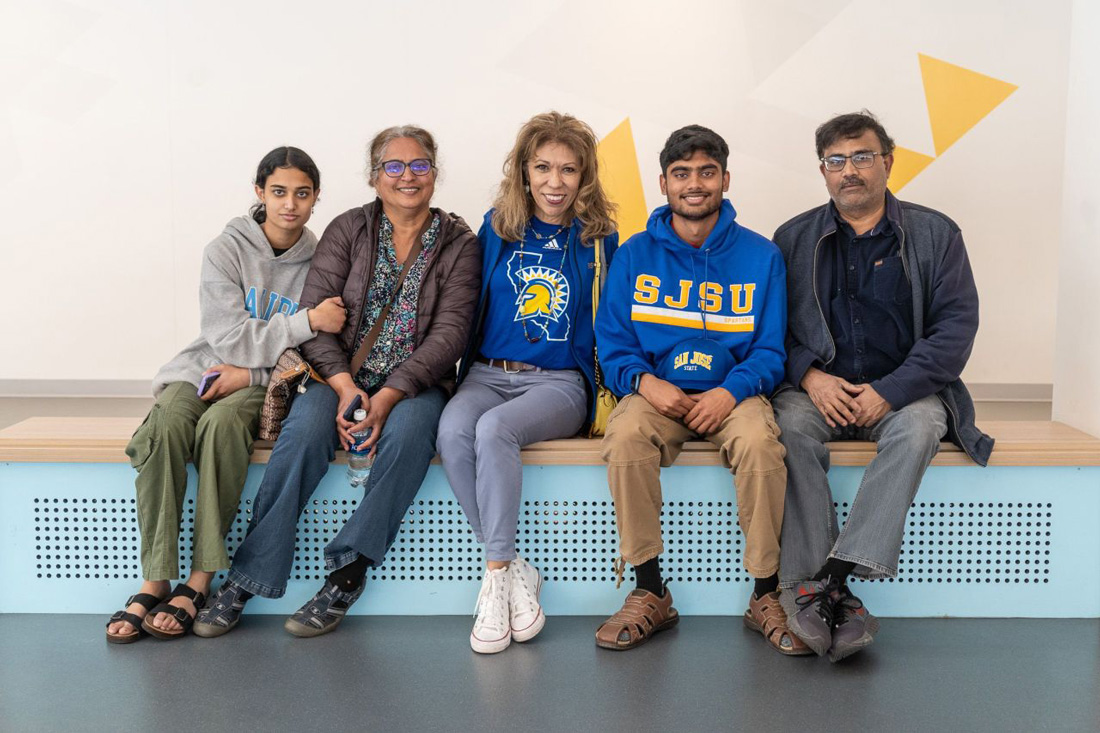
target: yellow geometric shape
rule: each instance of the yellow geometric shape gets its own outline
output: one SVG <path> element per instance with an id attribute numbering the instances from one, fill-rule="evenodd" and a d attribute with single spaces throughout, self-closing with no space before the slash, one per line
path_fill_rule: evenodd
<path id="1" fill-rule="evenodd" d="M 894 160 L 888 183 L 889 188 L 895 195 L 916 176 L 924 170 L 935 158 L 897 145 L 893 152 Z"/>
<path id="2" fill-rule="evenodd" d="M 598 143 L 598 158 L 601 182 L 607 195 L 618 207 L 616 216 L 620 243 L 636 233 L 644 230 L 648 216 L 634 141 L 628 117 Z"/>
<path id="3" fill-rule="evenodd" d="M 940 155 L 1016 90 L 1018 86 L 918 53 L 936 154 Z"/>

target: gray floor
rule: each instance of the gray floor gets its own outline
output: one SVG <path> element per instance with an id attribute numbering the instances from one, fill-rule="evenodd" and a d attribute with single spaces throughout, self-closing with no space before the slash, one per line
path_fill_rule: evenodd
<path id="1" fill-rule="evenodd" d="M 1096 620 L 993 620 L 887 619 L 874 647 L 835 666 L 819 658 L 786 658 L 773 652 L 734 618 L 684 618 L 679 627 L 630 652 L 599 651 L 591 642 L 596 618 L 551 618 L 539 638 L 489 658 L 473 654 L 466 643 L 471 621 L 464 617 L 352 617 L 334 634 L 309 641 L 283 633 L 279 617 L 250 616 L 229 636 L 214 641 L 192 637 L 171 643 L 147 639 L 128 646 L 107 645 L 103 638 L 103 620 L 95 616 L 0 615 L 0 731 L 206 730 L 549 731 L 859 731 L 1027 731 L 1092 732 L 1100 730 L 1100 623 Z"/>

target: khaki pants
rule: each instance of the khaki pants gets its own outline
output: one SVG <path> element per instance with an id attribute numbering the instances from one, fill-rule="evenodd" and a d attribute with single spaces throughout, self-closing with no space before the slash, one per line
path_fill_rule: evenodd
<path id="1" fill-rule="evenodd" d="M 785 450 L 778 440 L 780 434 L 770 403 L 762 396 L 755 396 L 739 403 L 715 432 L 700 436 L 678 420 L 662 416 L 643 396 L 632 394 L 621 400 L 611 416 L 602 446 L 602 455 L 608 466 L 608 480 L 614 503 L 622 558 L 635 567 L 661 554 L 663 550 L 660 520 L 662 497 L 659 467 L 672 465 L 685 441 L 702 437 L 718 447 L 722 462 L 735 475 L 739 523 L 745 539 L 743 565 L 752 576 L 764 579 L 779 570 L 779 542 L 782 525 L 787 473 L 784 463 Z"/>
<path id="2" fill-rule="evenodd" d="M 141 535 L 141 559 L 143 578 L 147 580 L 173 579 L 179 576 L 179 532 L 187 481 L 187 462 L 193 459 L 198 476 L 194 515 L 192 570 L 211 572 L 230 567 L 223 540 L 237 515 L 266 389 L 261 386 L 246 387 L 212 404 L 198 399 L 195 385 L 177 381 L 167 386 L 143 423 L 134 434 L 126 450 L 138 475 L 135 482 L 139 528 Z"/>

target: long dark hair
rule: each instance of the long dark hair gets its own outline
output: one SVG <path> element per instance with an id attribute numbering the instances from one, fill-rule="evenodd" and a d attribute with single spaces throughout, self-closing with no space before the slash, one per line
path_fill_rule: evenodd
<path id="1" fill-rule="evenodd" d="M 284 168 L 295 168 L 300 170 L 310 178 L 316 191 L 320 189 L 320 173 L 312 158 L 301 149 L 289 146 L 282 146 L 271 151 L 263 157 L 258 166 L 254 182 L 261 189 L 265 187 L 267 178 L 277 169 Z M 251 217 L 259 224 L 263 224 L 266 220 L 266 209 L 262 202 L 257 202 L 250 210 Z"/>

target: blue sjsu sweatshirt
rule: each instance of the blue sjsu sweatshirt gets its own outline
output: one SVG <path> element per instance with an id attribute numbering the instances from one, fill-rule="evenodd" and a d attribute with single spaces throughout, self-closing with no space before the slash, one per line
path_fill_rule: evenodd
<path id="1" fill-rule="evenodd" d="M 619 250 L 611 267 L 596 326 L 599 359 L 608 387 L 619 396 L 629 393 L 635 374 L 653 373 L 676 344 L 688 339 L 707 337 L 728 348 L 734 364 L 721 383 L 739 402 L 756 394 L 770 394 L 784 376 L 787 297 L 785 263 L 777 247 L 769 240 L 739 225 L 731 202 L 724 200 L 714 229 L 698 250 L 678 237 L 671 225 L 672 212 L 667 205 L 654 210 L 644 231 L 632 236 Z"/>

